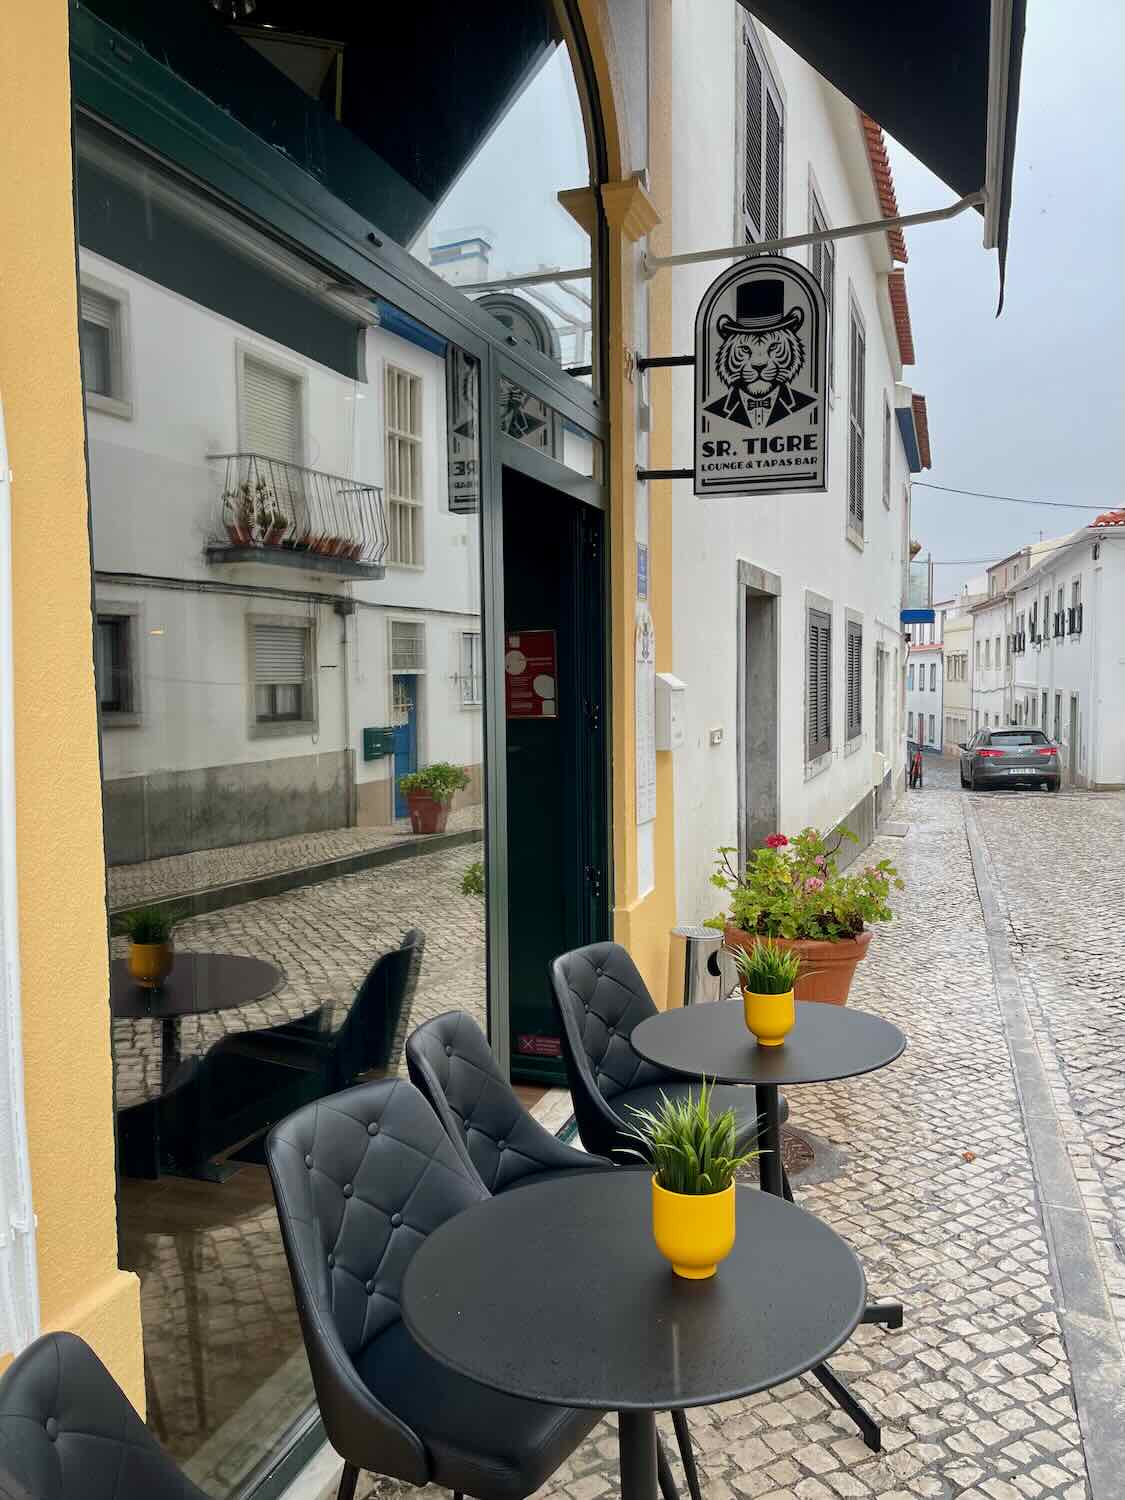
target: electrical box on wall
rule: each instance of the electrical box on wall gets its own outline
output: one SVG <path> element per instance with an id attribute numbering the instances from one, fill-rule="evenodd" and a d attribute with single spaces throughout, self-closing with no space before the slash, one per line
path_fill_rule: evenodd
<path id="1" fill-rule="evenodd" d="M 684 709 L 686 686 L 681 680 L 669 673 L 657 673 L 655 677 L 655 748 L 659 751 L 667 751 L 679 748 L 685 742 Z"/>
<path id="2" fill-rule="evenodd" d="M 363 729 L 363 757 L 365 761 L 377 760 L 392 755 L 394 746 L 394 730 L 390 727 L 372 727 Z"/>

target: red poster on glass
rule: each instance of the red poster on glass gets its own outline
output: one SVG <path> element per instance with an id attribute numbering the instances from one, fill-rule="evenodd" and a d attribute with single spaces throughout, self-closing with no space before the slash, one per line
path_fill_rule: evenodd
<path id="1" fill-rule="evenodd" d="M 556 632 L 548 628 L 508 632 L 506 639 L 505 672 L 507 718 L 554 718 L 558 716 Z"/>

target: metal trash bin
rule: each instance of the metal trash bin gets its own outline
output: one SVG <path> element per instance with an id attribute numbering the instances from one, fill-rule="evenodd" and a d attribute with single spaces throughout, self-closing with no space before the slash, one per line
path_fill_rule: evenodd
<path id="1" fill-rule="evenodd" d="M 674 928 L 670 935 L 668 994 L 668 1006 L 687 1005 L 717 1000 L 722 996 L 718 959 L 722 943 L 722 934 L 710 927 L 686 925 Z"/>

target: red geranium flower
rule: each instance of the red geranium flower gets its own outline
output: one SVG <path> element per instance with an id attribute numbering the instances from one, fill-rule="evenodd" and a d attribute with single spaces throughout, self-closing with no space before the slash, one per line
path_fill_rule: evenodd
<path id="1" fill-rule="evenodd" d="M 775 833 L 766 837 L 764 841 L 766 846 L 770 848 L 779 848 L 789 845 L 789 839 L 784 835 L 780 833 Z"/>

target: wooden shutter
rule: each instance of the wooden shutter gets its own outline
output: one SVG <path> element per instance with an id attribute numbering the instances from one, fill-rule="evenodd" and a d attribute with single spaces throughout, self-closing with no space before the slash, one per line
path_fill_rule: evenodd
<path id="1" fill-rule="evenodd" d="M 242 446 L 245 451 L 286 462 L 300 463 L 302 455 L 301 382 L 298 377 L 247 354 L 243 361 L 242 398 Z"/>
<path id="2" fill-rule="evenodd" d="M 850 325 L 849 433 L 849 517 L 855 526 L 862 532 L 864 521 L 864 430 L 865 378 L 865 337 L 857 319 L 853 314 Z"/>
<path id="3" fill-rule="evenodd" d="M 778 238 L 781 234 L 783 181 L 782 176 L 783 144 L 783 128 L 780 107 L 775 101 L 771 92 L 767 88 L 765 96 L 765 161 L 762 222 L 763 238 L 767 240 Z"/>
<path id="4" fill-rule="evenodd" d="M 813 760 L 831 748 L 831 621 L 827 614 L 817 610 L 808 610 L 807 668 L 807 759 Z"/>
<path id="5" fill-rule="evenodd" d="M 849 620 L 847 624 L 846 649 L 846 737 L 850 740 L 856 738 L 862 731 L 862 628 L 860 624 Z"/>
<path id="6" fill-rule="evenodd" d="M 763 125 L 763 72 L 748 29 L 744 33 L 745 81 L 744 182 L 744 210 L 748 239 L 762 239 Z"/>
<path id="7" fill-rule="evenodd" d="M 254 625 L 254 681 L 260 685 L 299 685 L 304 683 L 308 674 L 308 630 L 306 626 L 270 625 Z"/>

